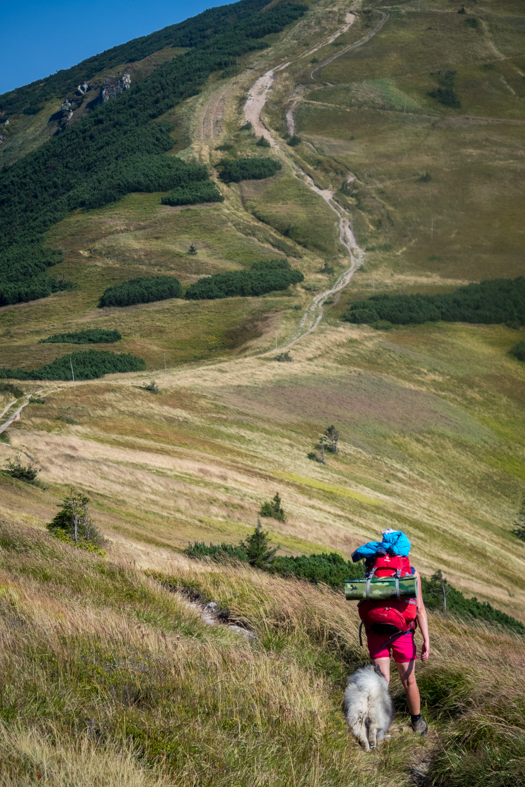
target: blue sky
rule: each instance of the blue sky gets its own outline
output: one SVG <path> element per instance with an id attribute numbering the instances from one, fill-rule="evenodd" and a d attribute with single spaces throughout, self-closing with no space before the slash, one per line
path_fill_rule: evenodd
<path id="1" fill-rule="evenodd" d="M 233 0 L 0 0 L 0 94 L 73 65 L 90 56 L 109 48 L 183 20 L 207 9 L 228 3 Z"/>

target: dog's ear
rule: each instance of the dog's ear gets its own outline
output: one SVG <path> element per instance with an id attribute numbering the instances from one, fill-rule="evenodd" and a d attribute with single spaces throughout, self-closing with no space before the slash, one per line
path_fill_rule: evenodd
<path id="1" fill-rule="evenodd" d="M 378 665 L 374 665 L 374 670 L 378 676 L 384 677 L 382 672 Z"/>

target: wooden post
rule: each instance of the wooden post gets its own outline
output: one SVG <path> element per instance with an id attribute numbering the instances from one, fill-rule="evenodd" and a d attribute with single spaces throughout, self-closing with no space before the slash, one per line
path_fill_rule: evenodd
<path id="1" fill-rule="evenodd" d="M 76 386 L 75 381 L 73 368 L 72 359 L 70 356 L 70 361 L 72 377 L 73 385 L 75 390 L 76 390 Z"/>

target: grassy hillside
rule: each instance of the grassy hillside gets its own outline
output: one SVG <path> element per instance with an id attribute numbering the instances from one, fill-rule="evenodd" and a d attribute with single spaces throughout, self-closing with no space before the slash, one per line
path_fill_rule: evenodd
<path id="1" fill-rule="evenodd" d="M 21 172 L 32 149 L 47 157 L 49 125 L 43 122 L 62 94 L 62 82 L 92 70 L 94 80 L 133 60 L 135 93 L 114 99 L 106 115 L 119 121 L 119 109 L 215 35 L 254 14 L 260 42 L 196 76 L 193 95 L 167 96 L 157 115 L 164 154 L 205 167 L 225 201 L 177 207 L 161 204 L 168 191 L 131 193 L 94 209 L 79 208 L 46 225 L 44 243 L 63 260 L 49 269 L 57 281 L 71 284 L 47 298 L 0 308 L 0 366 L 36 369 L 72 352 L 94 347 L 41 341 L 53 335 L 96 329 L 118 331 L 122 339 L 99 348 L 145 359 L 147 371 L 76 383 L 30 381 L 0 383 L 0 785 L 277 785 L 277 787 L 508 787 L 522 782 L 524 735 L 523 642 L 495 626 L 470 624 L 436 612 L 430 618 L 432 657 L 417 669 L 430 736 L 416 741 L 407 725 L 403 695 L 396 678 L 391 687 L 398 711 L 389 741 L 367 758 L 349 737 L 340 708 L 346 676 L 368 657 L 358 644 L 356 610 L 340 593 L 235 565 L 186 559 L 180 552 L 191 541 L 234 543 L 247 538 L 263 503 L 279 492 L 286 520 L 264 519 L 281 556 L 336 551 L 344 557 L 388 527 L 403 529 L 413 544 L 412 561 L 426 578 L 438 570 L 467 596 L 487 602 L 525 623 L 525 544 L 511 532 L 525 494 L 525 365 L 508 352 L 523 338 L 523 328 L 439 322 L 384 330 L 341 321 L 350 304 L 375 294 L 444 293 L 481 280 L 521 275 L 522 139 L 524 130 L 524 12 L 517 0 L 489 1 L 464 7 L 447 1 L 308 3 L 307 13 L 291 24 L 265 28 L 262 1 L 219 8 L 22 90 L 7 99 L 38 103 L 40 113 L 10 115 L 15 133 L 4 154 Z M 254 263 L 285 259 L 305 280 L 284 292 L 207 301 L 173 299 L 124 307 L 97 308 L 101 294 L 110 286 L 141 277 L 175 276 L 186 289 L 203 276 L 251 269 Z M 73 549 L 44 532 L 70 486 L 89 496 L 93 521 L 109 541 L 106 557 Z M 267 179 L 225 183 L 218 176 L 221 161 L 271 156 L 282 168 Z M 364 265 L 326 302 L 324 321 L 290 348 L 306 310 L 367 249 Z M 277 66 L 258 129 L 247 126 L 244 108 L 258 78 Z M 339 454 L 326 453 L 326 465 L 308 457 L 333 423 L 340 432 Z M 24 483 L 1 470 L 16 457 L 39 468 L 37 484 Z M 206 625 L 201 606 L 215 600 L 221 611 L 215 626 Z M 109 172 L 104 146 L 95 167 Z"/>
<path id="2" fill-rule="evenodd" d="M 398 329 L 385 333 L 347 324 L 338 328 L 325 327 L 292 349 L 293 363 L 276 363 L 270 356 L 192 365 L 173 371 L 126 376 L 54 390 L 56 385 L 46 383 L 45 405 L 26 407 L 20 420 L 7 429 L 11 445 L 0 445 L 0 457 L 7 459 L 19 450 L 37 460 L 46 491 L 2 478 L 1 509 L 6 517 L 43 524 L 50 518 L 59 493 L 69 484 L 78 485 L 91 495 L 101 525 L 108 533 L 178 549 L 195 539 L 236 541 L 253 526 L 261 503 L 279 491 L 289 518 L 285 523 L 271 522 L 272 537 L 288 552 L 339 550 L 345 555 L 386 526 L 403 528 L 414 543 L 414 563 L 428 576 L 440 567 L 464 591 L 489 601 L 523 620 L 525 546 L 511 532 L 525 486 L 523 467 L 525 432 L 521 410 L 525 369 L 508 351 L 515 343 L 515 330 L 441 324 Z M 341 451 L 323 466 L 307 458 L 323 430 L 333 422 L 341 431 Z M 155 378 L 161 391 L 156 396 L 140 387 Z M 263 336 L 254 345 L 266 348 Z"/>
<path id="3" fill-rule="evenodd" d="M 475 280 L 499 276 L 517 276 L 523 270 L 520 241 L 520 216 L 524 209 L 519 184 L 523 176 L 521 151 L 525 126 L 525 87 L 523 79 L 523 34 L 525 22 L 515 2 L 475 4 L 462 14 L 446 0 L 422 0 L 421 4 L 371 4 L 367 24 L 378 19 L 383 5 L 389 16 L 382 30 L 365 45 L 347 52 L 314 74 L 315 86 L 301 74 L 308 87 L 296 109 L 296 131 L 337 169 L 342 166 L 356 176 L 340 196 L 351 208 L 358 240 L 369 249 L 368 262 L 389 288 L 391 272 L 410 284 L 410 276 L 435 274 L 444 278 L 464 278 Z M 429 96 L 449 72 L 460 106 L 452 109 Z M 314 165 L 314 152 L 303 145 L 301 155 Z M 468 25 L 468 19 L 475 19 L 476 26 Z"/>
<path id="4" fill-rule="evenodd" d="M 429 785 L 485 785 L 517 783 L 523 750 L 522 692 L 519 676 L 524 667 L 522 643 L 499 633 L 431 616 L 436 654 L 418 673 L 432 732 L 426 742 L 415 740 L 408 728 L 396 678 L 392 687 L 400 711 L 392 728 L 392 736 L 373 757 L 366 757 L 348 736 L 340 706 L 346 675 L 364 658 L 357 641 L 357 618 L 354 606 L 332 591 L 269 576 L 255 570 L 196 564 L 158 551 L 116 550 L 109 560 L 74 550 L 35 530 L 1 522 L 0 526 L 1 560 L 0 566 L 3 688 L 0 694 L 0 744 L 3 784 L 105 785 L 254 785 L 408 785 L 430 769 Z M 215 599 L 227 619 L 245 627 L 253 634 L 250 639 L 224 625 L 205 625 L 197 605 L 188 603 L 188 590 L 203 603 Z M 497 781 L 492 780 L 495 757 L 505 761 Z M 154 566 L 158 580 L 140 570 Z"/>

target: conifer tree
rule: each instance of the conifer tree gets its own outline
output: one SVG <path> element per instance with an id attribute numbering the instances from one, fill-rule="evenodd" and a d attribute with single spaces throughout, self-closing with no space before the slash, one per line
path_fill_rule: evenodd
<path id="1" fill-rule="evenodd" d="M 286 515 L 281 505 L 282 501 L 279 494 L 277 492 L 272 501 L 263 503 L 260 510 L 260 516 L 273 518 L 283 522 L 286 521 Z"/>
<path id="2" fill-rule="evenodd" d="M 525 497 L 522 502 L 520 510 L 514 523 L 515 526 L 512 531 L 519 539 L 525 542 Z"/>
<path id="3" fill-rule="evenodd" d="M 99 547 L 104 544 L 105 540 L 97 529 L 88 513 L 89 498 L 83 494 L 71 488 L 59 506 L 59 511 L 52 521 L 46 527 L 56 537 L 71 541 L 76 545 L 90 545 Z"/>
<path id="4" fill-rule="evenodd" d="M 257 568 L 265 568 L 275 555 L 277 551 L 278 547 L 272 548 L 268 531 L 263 531 L 260 519 L 258 518 L 256 527 L 253 533 L 242 544 L 246 551 L 249 564 Z"/>

